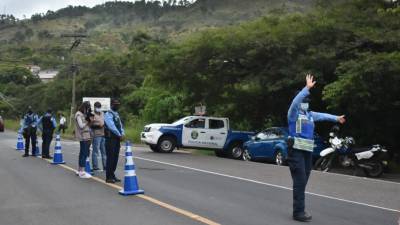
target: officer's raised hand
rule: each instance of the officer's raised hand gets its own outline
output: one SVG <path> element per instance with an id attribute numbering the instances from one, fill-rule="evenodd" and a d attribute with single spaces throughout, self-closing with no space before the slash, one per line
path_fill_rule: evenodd
<path id="1" fill-rule="evenodd" d="M 346 122 L 345 115 L 340 115 L 342 116 L 338 116 L 337 121 L 342 124 L 344 124 Z"/>
<path id="2" fill-rule="evenodd" d="M 316 82 L 314 79 L 314 76 L 310 74 L 307 74 L 306 77 L 306 87 L 309 89 L 313 88 L 315 86 Z"/>

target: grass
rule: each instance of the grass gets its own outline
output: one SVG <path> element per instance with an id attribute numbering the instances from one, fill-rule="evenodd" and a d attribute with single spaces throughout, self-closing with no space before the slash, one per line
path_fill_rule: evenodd
<path id="1" fill-rule="evenodd" d="M 195 155 L 208 156 L 215 156 L 215 154 L 213 150 L 205 149 L 191 149 L 188 151 Z"/>
<path id="2" fill-rule="evenodd" d="M 4 121 L 4 125 L 5 129 L 9 130 L 18 131 L 20 127 L 20 122 L 16 120 L 6 119 Z"/>
<path id="3" fill-rule="evenodd" d="M 141 142 L 140 139 L 140 135 L 143 130 L 143 128 L 147 123 L 141 119 L 135 116 L 131 117 L 125 122 L 125 131 L 126 139 L 131 141 L 132 142 L 137 144 Z"/>

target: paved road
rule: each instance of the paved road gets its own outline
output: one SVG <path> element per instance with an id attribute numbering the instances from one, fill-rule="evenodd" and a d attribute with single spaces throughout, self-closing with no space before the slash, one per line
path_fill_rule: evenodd
<path id="1" fill-rule="evenodd" d="M 156 154 L 143 147 L 134 147 L 135 160 L 140 187 L 146 191 L 146 197 L 158 200 L 176 208 L 171 208 L 145 198 L 119 196 L 115 189 L 95 180 L 80 180 L 70 170 L 57 166 L 49 165 L 46 161 L 31 157 L 24 160 L 14 149 L 16 138 L 14 133 L 0 134 L 0 224 L 108 224 L 136 224 L 140 225 L 155 224 L 203 224 L 194 218 L 205 218 L 209 224 L 216 223 L 234 225 L 248 225 L 269 224 L 274 225 L 299 224 L 291 220 L 291 182 L 288 168 L 265 164 L 237 161 L 207 156 L 198 156 L 181 152 L 170 154 Z M 307 197 L 307 205 L 314 218 L 310 224 L 347 225 L 383 225 L 396 224 L 400 214 L 400 183 L 374 180 L 348 176 L 313 172 L 310 181 Z M 64 156 L 67 166 L 75 168 L 77 164 L 78 143 L 67 141 L 62 143 Z M 117 174 L 122 178 L 123 174 L 122 159 Z M 97 173 L 99 177 L 104 178 L 104 173 Z M 179 211 L 184 209 L 186 214 Z"/>

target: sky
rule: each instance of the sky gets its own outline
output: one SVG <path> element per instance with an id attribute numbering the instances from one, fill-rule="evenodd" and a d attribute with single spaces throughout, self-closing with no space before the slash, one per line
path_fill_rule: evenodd
<path id="1" fill-rule="evenodd" d="M 92 7 L 99 4 L 103 4 L 106 0 L 0 0 L 0 14 L 12 14 L 19 19 L 23 19 L 25 14 L 28 19 L 32 14 L 39 13 L 45 13 L 49 10 L 56 11 L 59 9 L 66 7 L 70 5 L 76 6 L 81 5 L 89 7 Z M 123 0 L 126 1 L 130 1 L 134 2 L 136 0 Z M 107 0 L 108 1 L 112 0 Z"/>

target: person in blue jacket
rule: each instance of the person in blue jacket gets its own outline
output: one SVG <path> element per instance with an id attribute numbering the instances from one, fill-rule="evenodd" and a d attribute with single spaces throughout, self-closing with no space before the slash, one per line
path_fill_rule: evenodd
<path id="1" fill-rule="evenodd" d="M 29 106 L 26 114 L 21 122 L 21 130 L 25 139 L 25 153 L 22 157 L 28 157 L 29 155 L 29 147 L 31 141 L 32 151 L 32 155 L 36 155 L 36 141 L 37 137 L 36 135 L 37 129 L 38 117 L 36 113 L 34 113 L 31 106 Z"/>
<path id="2" fill-rule="evenodd" d="M 289 109 L 288 113 L 289 139 L 288 143 L 289 151 L 287 162 L 288 162 L 293 182 L 293 219 L 298 221 L 305 222 L 309 221 L 312 219 L 311 215 L 305 212 L 305 191 L 312 166 L 312 154 L 314 146 L 314 122 L 323 121 L 339 122 L 343 124 L 345 121 L 345 115 L 337 116 L 325 113 L 314 112 L 309 110 L 309 100 L 310 90 L 315 86 L 316 82 L 311 74 L 306 75 L 306 86 L 297 95 L 294 99 Z"/>
<path id="3" fill-rule="evenodd" d="M 42 158 L 52 159 L 50 158 L 52 158 L 49 153 L 49 150 L 50 146 L 53 136 L 54 131 L 57 126 L 56 120 L 54 116 L 52 114 L 52 110 L 48 109 L 44 115 L 39 119 L 38 123 L 38 127 L 42 132 Z"/>
<path id="4" fill-rule="evenodd" d="M 105 127 L 105 137 L 106 159 L 107 157 L 106 164 L 106 182 L 111 183 L 120 182 L 121 180 L 115 176 L 115 171 L 117 167 L 120 149 L 120 143 L 124 138 L 125 134 L 122 122 L 118 113 L 120 102 L 116 99 L 111 100 L 111 110 L 105 113 L 104 117 Z"/>

